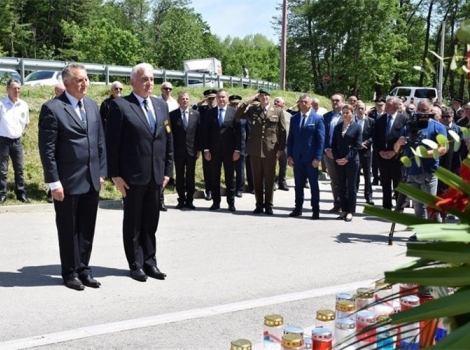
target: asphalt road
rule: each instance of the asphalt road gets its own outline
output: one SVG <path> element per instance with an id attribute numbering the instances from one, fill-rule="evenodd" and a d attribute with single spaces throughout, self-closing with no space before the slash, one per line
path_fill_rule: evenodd
<path id="1" fill-rule="evenodd" d="M 336 215 L 326 213 L 332 204 L 329 186 L 321 181 L 321 219 L 315 222 L 310 219 L 308 191 L 303 216 L 299 218 L 288 218 L 294 203 L 293 187 L 289 192 L 276 191 L 274 197 L 274 216 L 252 215 L 254 196 L 248 193 L 236 201 L 237 213 L 229 213 L 225 202 L 218 212 L 207 211 L 211 203 L 201 199 L 196 200 L 197 211 L 175 210 L 176 195 L 167 196 L 168 212 L 162 214 L 157 238 L 159 268 L 168 274 L 166 281 L 150 280 L 143 284 L 129 278 L 121 236 L 122 213 L 119 208 L 99 210 L 94 246 L 91 262 L 95 276 L 102 284 L 100 289 L 89 289 L 79 292 L 65 288 L 60 277 L 59 254 L 52 205 L 35 205 L 0 208 L 0 311 L 0 349 L 40 348 L 45 349 L 115 349 L 214 350 L 229 349 L 231 339 L 248 338 L 260 349 L 264 315 L 274 313 L 283 315 L 286 323 L 308 327 L 314 325 L 315 311 L 321 308 L 334 308 L 334 293 L 352 291 L 361 286 L 367 286 L 383 276 L 383 271 L 397 267 L 408 261 L 404 255 L 406 238 L 411 234 L 398 226 L 393 247 L 386 244 L 390 223 L 362 215 L 363 201 L 362 185 L 358 195 L 358 213 L 351 223 L 335 220 Z M 381 201 L 378 194 L 373 197 L 378 205 Z"/>

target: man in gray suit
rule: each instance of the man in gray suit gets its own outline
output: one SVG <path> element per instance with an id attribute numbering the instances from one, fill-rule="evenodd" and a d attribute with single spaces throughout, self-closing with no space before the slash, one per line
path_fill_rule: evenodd
<path id="1" fill-rule="evenodd" d="M 106 175 L 106 156 L 104 134 L 97 103 L 86 96 L 89 83 L 85 68 L 82 64 L 72 63 L 65 67 L 62 74 L 65 92 L 56 98 L 48 101 L 42 106 L 39 119 L 38 145 L 46 183 L 50 186 L 56 214 L 56 223 L 58 231 L 62 276 L 67 287 L 77 290 L 82 290 L 86 287 L 98 288 L 101 284 L 93 278 L 89 264 L 94 234 L 99 198 L 99 191 Z"/>

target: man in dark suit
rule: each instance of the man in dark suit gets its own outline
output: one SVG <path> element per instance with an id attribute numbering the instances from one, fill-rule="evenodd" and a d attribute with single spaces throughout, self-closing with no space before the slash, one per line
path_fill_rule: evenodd
<path id="1" fill-rule="evenodd" d="M 249 126 L 246 120 L 240 120 L 241 136 L 240 158 L 235 162 L 235 197 L 242 198 L 244 190 L 245 182 L 246 148 L 246 141 L 249 134 Z M 234 109 L 238 109 L 239 105 L 241 101 L 242 97 L 238 95 L 230 95 L 229 100 L 230 106 L 234 108 Z M 248 182 L 250 185 L 250 177 L 248 174 Z"/>
<path id="2" fill-rule="evenodd" d="M 379 155 L 379 159 L 378 163 L 382 188 L 383 198 L 383 208 L 388 209 L 392 209 L 392 190 L 395 189 L 402 178 L 402 165 L 397 154 L 392 148 L 400 136 L 402 128 L 406 125 L 407 120 L 407 116 L 397 112 L 402 102 L 397 98 L 388 98 L 385 107 L 385 113 L 378 117 L 375 124 L 373 140 L 373 146 L 377 151 Z"/>
<path id="3" fill-rule="evenodd" d="M 213 203 L 209 210 L 216 210 L 220 209 L 221 196 L 220 191 L 220 184 L 221 168 L 223 164 L 224 169 L 226 189 L 226 194 L 229 211 L 233 212 L 236 210 L 234 204 L 235 191 L 234 174 L 234 163 L 240 158 L 241 140 L 241 131 L 240 122 L 235 119 L 235 109 L 228 105 L 228 95 L 226 91 L 222 89 L 217 92 L 217 107 L 209 110 L 206 115 L 204 134 L 204 158 L 211 163 L 212 193 Z"/>
<path id="4" fill-rule="evenodd" d="M 173 165 L 173 141 L 167 103 L 151 96 L 154 85 L 154 78 L 153 67 L 145 62 L 133 67 L 130 80 L 132 87 L 132 94 L 111 101 L 107 120 L 106 143 L 108 154 L 108 171 L 109 175 L 123 196 L 124 209 L 123 230 L 124 247 L 130 270 L 130 277 L 138 281 L 145 282 L 148 276 L 154 278 L 163 280 L 166 276 L 157 266 L 156 252 L 156 233 L 159 221 L 160 192 L 166 185 L 172 175 Z"/>
<path id="5" fill-rule="evenodd" d="M 196 209 L 193 203 L 195 188 L 195 169 L 196 161 L 200 155 L 198 142 L 200 137 L 200 117 L 199 112 L 189 107 L 190 98 L 188 93 L 184 92 L 179 92 L 177 99 L 179 108 L 170 112 L 170 118 L 173 140 L 174 157 L 176 177 L 176 188 L 178 195 L 178 203 L 175 209 L 181 209 L 184 207 L 191 209 Z"/>
<path id="6" fill-rule="evenodd" d="M 300 113 L 295 114 L 290 120 L 289 133 L 287 144 L 288 165 L 294 168 L 295 192 L 295 209 L 288 215 L 291 217 L 296 217 L 301 215 L 304 198 L 304 186 L 307 178 L 310 185 L 312 214 L 312 219 L 316 220 L 319 219 L 319 207 L 320 195 L 318 181 L 318 166 L 320 165 L 323 151 L 325 132 L 324 122 L 322 117 L 316 114 L 312 108 L 312 97 L 308 94 L 303 94 L 300 98 Z"/>
<path id="7" fill-rule="evenodd" d="M 373 178 L 372 185 L 377 186 L 379 185 L 379 180 L 378 159 L 380 158 L 376 149 L 374 147 L 372 150 L 372 159 L 371 163 L 372 173 Z M 384 98 L 379 98 L 375 100 L 375 108 L 370 111 L 368 115 L 369 118 L 373 119 L 375 123 L 379 116 L 383 114 L 384 112 L 385 102 L 386 102 Z"/>
<path id="8" fill-rule="evenodd" d="M 364 197 L 367 204 L 374 205 L 372 198 L 373 190 L 372 192 L 371 175 L 371 158 L 372 154 L 371 150 L 372 146 L 372 139 L 375 121 L 366 115 L 366 108 L 363 101 L 359 100 L 357 103 L 356 114 L 356 122 L 361 127 L 362 135 L 362 148 L 358 150 L 359 156 L 359 169 L 362 170 L 364 181 Z M 359 189 L 360 176 L 358 174 L 356 188 Z"/>
<path id="9" fill-rule="evenodd" d="M 104 130 L 105 128 L 106 130 L 106 120 L 109 108 L 109 105 L 110 101 L 114 99 L 122 96 L 123 86 L 119 81 L 115 81 L 111 84 L 110 91 L 110 96 L 104 100 L 101 104 L 100 109 L 100 114 L 102 121 Z"/>
<path id="10" fill-rule="evenodd" d="M 99 197 L 99 191 L 106 175 L 106 154 L 103 128 L 96 102 L 85 96 L 89 83 L 85 66 L 73 62 L 64 68 L 62 76 L 66 91 L 58 97 L 48 101 L 42 106 L 39 119 L 38 145 L 46 182 L 52 190 L 58 232 L 61 263 L 61 273 L 65 286 L 77 290 L 83 290 L 85 286 L 98 288 L 101 284 L 93 278 L 89 262 L 92 248 Z"/>
<path id="11" fill-rule="evenodd" d="M 273 194 L 275 178 L 276 162 L 285 148 L 286 140 L 286 126 L 283 110 L 270 104 L 270 91 L 266 89 L 260 89 L 257 94 L 247 101 L 242 103 L 236 114 L 236 119 L 247 119 L 251 125 L 250 137 L 247 143 L 247 154 L 249 155 L 253 174 L 254 186 L 256 201 L 256 207 L 253 213 L 258 214 L 263 212 L 263 207 L 266 215 L 273 215 Z M 259 100 L 259 104 L 253 105 L 254 100 Z"/>

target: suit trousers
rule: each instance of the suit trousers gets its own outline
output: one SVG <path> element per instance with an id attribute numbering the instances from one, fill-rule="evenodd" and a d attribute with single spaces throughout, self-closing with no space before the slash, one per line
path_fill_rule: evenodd
<path id="1" fill-rule="evenodd" d="M 156 232 L 158 227 L 160 212 L 159 212 L 161 185 L 156 184 L 152 177 L 151 181 L 145 185 L 138 185 L 130 184 L 126 194 L 123 200 L 124 206 L 123 233 L 124 248 L 126 256 L 130 269 L 139 269 L 145 266 L 150 267 L 157 266 L 156 253 Z"/>
<path id="2" fill-rule="evenodd" d="M 211 187 L 212 191 L 212 195 L 213 203 L 220 204 L 221 200 L 220 182 L 221 180 L 221 169 L 223 164 L 224 169 L 226 192 L 226 198 L 228 204 L 234 204 L 235 191 L 234 168 L 233 153 L 227 153 L 223 154 L 211 153 L 211 161 L 210 161 L 212 168 L 211 178 L 213 182 Z"/>
<path id="3" fill-rule="evenodd" d="M 383 208 L 388 209 L 392 209 L 392 190 L 394 190 L 402 179 L 402 163 L 397 159 L 385 159 L 379 156 L 379 167 L 383 198 Z"/>
<path id="4" fill-rule="evenodd" d="M 275 174 L 277 159 L 276 157 L 268 158 L 264 158 L 257 156 L 250 155 L 251 165 L 253 174 L 254 188 L 257 208 L 272 208 L 273 204 L 273 196 L 274 188 Z"/>
<path id="5" fill-rule="evenodd" d="M 360 163 L 360 171 L 361 169 L 363 174 L 364 180 L 364 197 L 367 201 L 371 201 L 373 192 L 371 182 L 371 157 L 366 157 L 360 154 L 359 153 Z M 358 190 L 359 188 L 360 176 L 358 174 L 356 186 Z"/>
<path id="6" fill-rule="evenodd" d="M 378 180 L 379 178 L 379 164 L 378 166 L 380 156 L 378 151 L 376 151 L 373 147 L 372 150 L 372 158 L 371 163 L 372 175 L 374 180 Z"/>
<path id="7" fill-rule="evenodd" d="M 175 164 L 176 188 L 178 195 L 178 203 L 192 203 L 194 198 L 195 186 L 195 173 L 196 157 L 192 156 L 186 155 L 186 157 L 176 157 L 174 161 Z"/>
<path id="8" fill-rule="evenodd" d="M 251 166 L 251 157 L 248 155 L 246 155 L 245 163 L 246 171 L 246 180 L 248 187 L 249 192 L 255 191 L 254 190 L 254 185 L 253 174 Z"/>
<path id="9" fill-rule="evenodd" d="M 70 195 L 66 193 L 63 201 L 54 201 L 54 206 L 56 214 L 56 224 L 58 232 L 59 246 L 61 265 L 61 274 L 64 279 L 74 278 L 78 276 L 91 275 L 91 268 L 88 266 L 91 254 L 99 199 L 99 192 L 91 190 L 88 194 Z"/>
<path id="10" fill-rule="evenodd" d="M 333 202 L 335 207 L 339 207 L 340 205 L 339 184 L 340 186 L 339 180 L 336 169 L 336 162 L 334 159 L 330 159 L 325 153 L 323 157 L 330 178 L 330 182 L 332 190 L 333 198 Z"/>
<path id="11" fill-rule="evenodd" d="M 318 178 L 318 168 L 313 168 L 311 161 L 296 161 L 294 165 L 295 196 L 295 205 L 296 209 L 302 209 L 303 204 L 304 200 L 304 187 L 307 178 L 310 184 L 311 202 L 312 212 L 319 212 L 320 193 L 319 189 Z"/>
<path id="12" fill-rule="evenodd" d="M 16 197 L 18 198 L 25 195 L 25 190 L 23 170 L 23 151 L 21 139 L 22 138 L 12 139 L 5 137 L 0 137 L 0 195 L 2 196 L 6 195 L 7 189 L 7 178 L 9 157 L 11 158 L 14 171 Z"/>
<path id="13" fill-rule="evenodd" d="M 245 173 L 246 155 L 242 153 L 240 153 L 240 157 L 235 163 L 235 192 L 244 192 L 245 178 Z"/>
<path id="14" fill-rule="evenodd" d="M 340 204 L 343 212 L 354 214 L 356 211 L 357 187 L 356 188 L 357 179 L 359 171 L 359 160 L 351 160 L 343 166 L 336 164 L 336 172 L 338 176 L 339 182 L 339 187 L 338 185 L 340 200 Z"/>
<path id="15" fill-rule="evenodd" d="M 279 171 L 277 181 L 280 184 L 284 184 L 286 183 L 287 163 L 287 148 L 279 157 Z"/>
<path id="16" fill-rule="evenodd" d="M 203 175 L 204 179 L 205 193 L 207 194 L 212 192 L 212 171 L 210 162 L 208 161 L 203 157 L 202 156 Z"/>

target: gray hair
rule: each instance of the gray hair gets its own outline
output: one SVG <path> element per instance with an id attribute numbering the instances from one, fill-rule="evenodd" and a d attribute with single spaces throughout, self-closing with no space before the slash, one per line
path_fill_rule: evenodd
<path id="1" fill-rule="evenodd" d="M 183 92 L 179 92 L 177 95 L 177 97 L 178 101 L 180 97 L 187 95 L 189 99 L 190 97 L 189 93 L 182 91 Z"/>
<path id="2" fill-rule="evenodd" d="M 81 69 L 86 71 L 86 69 L 84 65 L 80 63 L 71 63 L 67 65 L 66 65 L 63 70 L 62 73 L 62 80 L 64 81 L 68 81 L 71 79 L 72 75 L 71 70 L 74 69 Z"/>
<path id="3" fill-rule="evenodd" d="M 321 103 L 320 102 L 318 98 L 313 97 L 312 99 L 312 103 L 317 104 Z"/>
<path id="4" fill-rule="evenodd" d="M 6 84 L 7 88 L 10 88 L 12 83 L 18 83 L 21 87 L 21 83 L 18 79 L 12 78 L 8 80 Z"/>
<path id="5" fill-rule="evenodd" d="M 152 71 L 152 75 L 154 70 L 153 66 L 148 63 L 140 63 L 132 68 L 130 79 L 133 80 L 135 79 L 138 73 L 148 71 Z"/>
<path id="6" fill-rule="evenodd" d="M 302 99 L 308 98 L 309 99 L 312 101 L 313 101 L 311 95 L 307 93 L 303 93 L 299 98 L 299 101 Z"/>
<path id="7" fill-rule="evenodd" d="M 117 86 L 117 85 L 121 85 L 123 84 L 119 81 L 113 81 L 110 88 L 111 90 Z"/>
<path id="8" fill-rule="evenodd" d="M 396 108 L 399 108 L 402 102 L 403 101 L 399 98 L 395 97 L 389 97 L 386 101 L 387 104 L 389 101 L 393 101 L 392 102 Z"/>
<path id="9" fill-rule="evenodd" d="M 284 99 L 281 97 L 277 97 L 273 100 L 276 101 L 278 101 L 282 103 L 285 103 Z"/>

